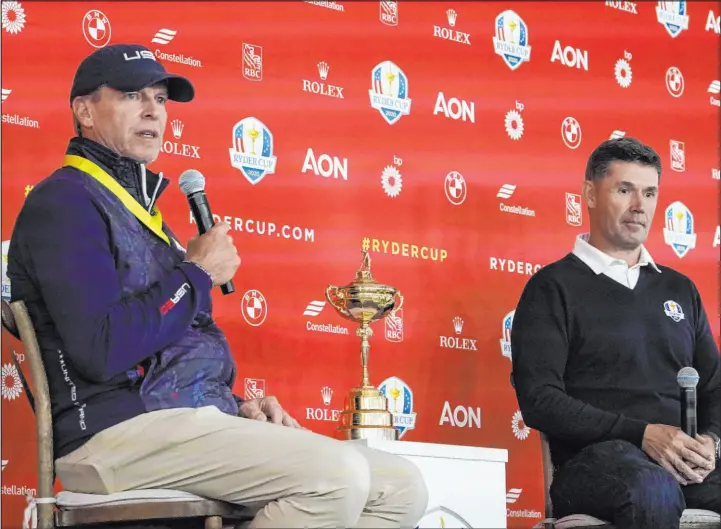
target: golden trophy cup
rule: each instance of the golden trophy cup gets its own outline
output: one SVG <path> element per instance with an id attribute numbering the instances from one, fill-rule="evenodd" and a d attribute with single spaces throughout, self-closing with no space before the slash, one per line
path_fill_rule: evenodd
<path id="1" fill-rule="evenodd" d="M 398 431 L 393 424 L 393 415 L 388 409 L 388 399 L 382 395 L 378 389 L 370 384 L 368 368 L 369 339 L 373 334 L 370 324 L 387 316 L 391 311 L 401 308 L 404 298 L 396 288 L 375 282 L 371 274 L 371 261 L 367 250 L 362 250 L 363 260 L 354 280 L 346 286 L 328 286 L 325 293 L 327 300 L 343 317 L 359 324 L 356 334 L 361 340 L 362 386 L 353 388 L 340 415 L 340 425 L 337 429 L 342 439 L 377 439 L 398 440 Z"/>

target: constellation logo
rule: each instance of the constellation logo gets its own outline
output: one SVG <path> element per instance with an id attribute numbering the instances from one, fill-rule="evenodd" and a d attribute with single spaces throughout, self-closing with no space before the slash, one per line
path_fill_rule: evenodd
<path id="1" fill-rule="evenodd" d="M 511 184 L 503 184 L 499 190 L 496 196 L 500 198 L 510 198 L 513 194 L 516 188 L 516 186 Z"/>
<path id="2" fill-rule="evenodd" d="M 531 430 L 532 429 L 523 423 L 523 418 L 520 410 L 517 410 L 513 415 L 511 423 L 512 430 L 515 437 L 519 440 L 524 441 L 529 437 Z"/>
<path id="3" fill-rule="evenodd" d="M 535 217 L 536 213 L 535 210 L 519 205 L 508 205 L 501 201 L 499 204 L 499 208 L 501 212 L 512 214 L 520 215 L 528 217 Z M 503 199 L 510 199 L 516 190 L 516 186 L 511 184 L 504 184 L 499 190 L 496 196 Z"/>
<path id="4" fill-rule="evenodd" d="M 344 88 L 336 85 L 328 84 L 324 82 L 314 81 L 303 79 L 303 91 L 325 96 L 340 99 L 344 99 L 343 92 Z M 326 81 L 331 69 L 330 65 L 323 61 L 317 63 L 318 73 L 321 81 Z"/>
<path id="5" fill-rule="evenodd" d="M 181 54 L 173 53 L 168 53 L 156 48 L 153 54 L 159 59 L 174 63 L 193 67 L 202 68 L 202 62 L 192 57 Z M 164 46 L 170 43 L 177 35 L 177 30 L 162 28 L 157 32 L 155 34 L 151 41 L 152 43 L 159 44 Z"/>
<path id="6" fill-rule="evenodd" d="M 3 113 L 2 116 L 2 123 L 21 126 L 29 128 L 39 128 L 39 122 L 26 116 L 21 116 L 17 114 Z M 13 90 L 2 88 L 2 101 L 3 105 L 9 97 Z"/>
<path id="7" fill-rule="evenodd" d="M 511 109 L 506 113 L 504 123 L 506 132 L 511 139 L 517 141 L 523 136 L 524 130 L 524 123 L 521 114 L 524 108 L 524 104 L 516 100 L 515 105 L 515 109 Z"/>
<path id="8" fill-rule="evenodd" d="M 632 54 L 624 50 L 624 57 L 617 60 L 614 67 L 614 73 L 617 83 L 623 88 L 627 88 L 631 85 L 632 79 L 632 71 L 630 63 L 632 58 Z"/>
<path id="9" fill-rule="evenodd" d="M 522 492 L 522 489 L 520 489 L 510 488 L 506 495 L 506 503 L 514 503 L 519 499 Z"/>
<path id="10" fill-rule="evenodd" d="M 710 83 L 708 90 L 708 93 L 718 95 L 721 91 L 721 81 L 715 80 Z M 721 106 L 721 100 L 720 100 L 712 95 L 710 97 L 710 104 L 713 106 Z"/>
<path id="11" fill-rule="evenodd" d="M 402 158 L 397 157 L 394 155 L 393 165 L 389 165 L 384 168 L 381 177 L 381 185 L 385 194 L 392 198 L 396 198 L 402 190 L 402 176 L 398 168 L 402 166 L 403 162 Z"/>
<path id="12" fill-rule="evenodd" d="M 477 340 L 470 338 L 462 338 L 458 336 L 440 336 L 440 347 L 462 350 L 478 351 L 477 346 Z M 452 321 L 454 331 L 456 335 L 460 335 L 463 329 L 464 321 L 460 316 L 455 316 Z"/>
<path id="13" fill-rule="evenodd" d="M 177 33 L 177 31 L 169 29 L 160 29 L 155 35 L 151 42 L 165 45 L 171 42 Z"/>
<path id="14" fill-rule="evenodd" d="M 349 329 L 338 325 L 330 324 L 317 324 L 307 320 L 306 325 L 306 330 L 308 331 L 329 333 L 332 334 L 349 335 Z M 304 316 L 317 317 L 322 312 L 326 305 L 326 301 L 311 301 L 307 306 L 303 314 Z"/>

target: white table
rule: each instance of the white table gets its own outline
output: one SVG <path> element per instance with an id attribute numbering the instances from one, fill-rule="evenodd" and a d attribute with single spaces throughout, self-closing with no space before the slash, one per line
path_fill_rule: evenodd
<path id="1" fill-rule="evenodd" d="M 413 461 L 424 476 L 429 493 L 428 510 L 417 527 L 424 528 L 506 528 L 506 464 L 508 460 L 508 450 L 487 448 L 402 441 L 356 440 L 349 442 L 363 443 L 372 448 L 399 455 Z"/>

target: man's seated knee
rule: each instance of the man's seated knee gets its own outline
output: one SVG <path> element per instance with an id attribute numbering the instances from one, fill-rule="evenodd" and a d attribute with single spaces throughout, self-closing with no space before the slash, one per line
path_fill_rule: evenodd
<path id="1" fill-rule="evenodd" d="M 308 475 L 304 477 L 303 492 L 313 495 L 329 495 L 329 497 L 345 498 L 351 503 L 357 502 L 361 505 L 359 512 L 367 500 L 370 491 L 371 475 L 369 464 L 362 454 L 357 451 L 351 446 L 341 443 L 337 443 L 331 448 L 324 446 L 322 453 L 317 456 L 308 468 Z"/>

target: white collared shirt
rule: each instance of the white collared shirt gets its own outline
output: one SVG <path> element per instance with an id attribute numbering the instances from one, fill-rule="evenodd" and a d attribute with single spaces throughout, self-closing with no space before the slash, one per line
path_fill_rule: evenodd
<path id="1" fill-rule="evenodd" d="M 584 233 L 577 237 L 572 254 L 573 253 L 598 275 L 602 273 L 607 276 L 630 289 L 634 289 L 638 281 L 640 273 L 640 267 L 650 265 L 656 272 L 661 272 L 646 249 L 642 244 L 639 262 L 633 266 L 629 267 L 627 263 L 623 260 L 615 258 L 605 253 L 588 243 L 590 233 Z"/>

